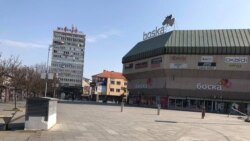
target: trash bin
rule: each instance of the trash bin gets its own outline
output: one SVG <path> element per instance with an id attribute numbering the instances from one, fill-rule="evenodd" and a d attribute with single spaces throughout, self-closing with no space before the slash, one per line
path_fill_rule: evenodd
<path id="1" fill-rule="evenodd" d="M 53 98 L 43 97 L 37 97 L 35 98 L 28 98 L 26 102 L 26 106 L 25 123 L 25 130 L 45 130 L 49 129 L 56 124 L 57 114 L 57 99 Z"/>

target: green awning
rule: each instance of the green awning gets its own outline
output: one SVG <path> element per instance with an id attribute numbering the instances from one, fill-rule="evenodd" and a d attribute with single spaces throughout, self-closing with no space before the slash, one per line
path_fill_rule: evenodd
<path id="1" fill-rule="evenodd" d="M 122 62 L 125 63 L 137 60 L 139 60 L 155 56 L 166 54 L 194 54 L 200 55 L 198 54 L 215 55 L 250 55 L 250 29 L 227 29 L 223 30 L 176 30 L 168 32 L 164 34 L 138 43 L 123 57 Z"/>

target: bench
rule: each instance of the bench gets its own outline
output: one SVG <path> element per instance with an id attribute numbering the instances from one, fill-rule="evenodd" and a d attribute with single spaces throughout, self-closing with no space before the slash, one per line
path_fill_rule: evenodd
<path id="1" fill-rule="evenodd" d="M 0 115 L 0 119 L 1 117 L 4 121 L 5 125 L 5 130 L 9 130 L 8 126 L 11 121 L 11 120 L 14 116 L 16 113 L 17 112 L 9 114 L 4 115 Z"/>

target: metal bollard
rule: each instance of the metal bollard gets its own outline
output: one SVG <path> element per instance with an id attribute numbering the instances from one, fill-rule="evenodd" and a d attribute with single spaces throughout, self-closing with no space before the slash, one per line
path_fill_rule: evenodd
<path id="1" fill-rule="evenodd" d="M 245 121 L 248 122 L 250 122 L 250 110 L 248 110 L 247 113 L 247 117 Z"/>
<path id="2" fill-rule="evenodd" d="M 202 110 L 201 114 L 201 118 L 204 119 L 205 115 L 205 107 L 203 107 Z"/>
<path id="3" fill-rule="evenodd" d="M 99 94 L 96 94 L 96 102 L 99 102 Z"/>
<path id="4" fill-rule="evenodd" d="M 124 102 L 121 102 L 121 112 L 123 112 Z"/>
<path id="5" fill-rule="evenodd" d="M 161 105 L 159 103 L 157 106 L 157 115 L 160 115 L 160 111 Z"/>

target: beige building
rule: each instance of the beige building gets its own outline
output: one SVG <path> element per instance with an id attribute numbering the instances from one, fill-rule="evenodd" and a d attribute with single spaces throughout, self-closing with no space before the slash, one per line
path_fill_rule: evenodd
<path id="1" fill-rule="evenodd" d="M 236 29 L 234 30 L 175 30 L 147 40 L 137 43 L 123 58 L 123 73 L 128 80 L 129 100 L 130 104 L 137 104 L 151 106 L 156 106 L 156 104 L 161 104 L 163 108 L 199 110 L 200 107 L 205 105 L 208 111 L 221 112 L 228 112 L 233 103 L 238 103 L 241 111 L 245 112 L 250 102 L 250 64 L 248 60 L 250 56 L 250 29 Z"/>
<path id="2" fill-rule="evenodd" d="M 126 78 L 121 74 L 123 73 L 117 72 L 104 70 L 102 73 L 97 74 L 93 76 L 92 77 L 92 82 L 95 82 L 96 84 L 94 93 L 99 95 L 103 95 L 116 96 L 127 95 L 127 82 Z"/>
<path id="3" fill-rule="evenodd" d="M 91 90 L 90 83 L 90 79 L 86 78 L 83 77 L 82 81 L 82 85 L 83 91 L 82 96 L 89 96 L 91 93 L 90 94 Z"/>

